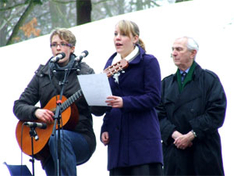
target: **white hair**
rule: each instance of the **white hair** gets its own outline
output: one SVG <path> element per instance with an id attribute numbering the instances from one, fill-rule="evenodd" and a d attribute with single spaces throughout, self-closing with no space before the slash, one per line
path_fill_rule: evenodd
<path id="1" fill-rule="evenodd" d="M 188 50 L 191 50 L 189 51 L 194 50 L 198 51 L 199 50 L 199 46 L 198 43 L 191 37 L 185 36 L 182 38 L 187 38 L 187 46 Z"/>

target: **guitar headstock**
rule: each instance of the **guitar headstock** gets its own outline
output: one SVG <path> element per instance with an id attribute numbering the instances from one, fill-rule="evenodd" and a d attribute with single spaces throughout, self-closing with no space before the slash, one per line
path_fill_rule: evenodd
<path id="1" fill-rule="evenodd" d="M 129 64 L 128 63 L 125 59 L 121 59 L 121 60 L 114 64 L 106 68 L 103 72 L 107 74 L 108 78 L 109 77 L 118 72 L 123 70 L 123 69 L 127 68 Z"/>

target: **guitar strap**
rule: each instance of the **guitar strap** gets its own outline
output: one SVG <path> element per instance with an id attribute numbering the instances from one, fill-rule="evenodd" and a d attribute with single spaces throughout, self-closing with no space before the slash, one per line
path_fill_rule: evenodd
<path id="1" fill-rule="evenodd" d="M 50 74 L 53 73 L 53 69 L 50 64 L 49 69 L 50 67 L 49 76 L 50 82 L 53 86 L 54 87 L 53 92 L 54 92 L 53 95 L 57 95 L 59 94 L 60 88 L 56 86 L 55 81 L 54 83 L 54 79 L 51 78 L 55 77 L 57 79 L 54 74 Z M 56 102 L 57 100 L 57 96 L 56 97 Z"/>

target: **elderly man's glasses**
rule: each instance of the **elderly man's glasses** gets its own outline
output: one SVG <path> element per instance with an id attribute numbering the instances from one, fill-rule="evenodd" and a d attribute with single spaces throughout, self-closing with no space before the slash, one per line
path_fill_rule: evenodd
<path id="1" fill-rule="evenodd" d="M 62 48 L 63 47 L 72 47 L 72 45 L 68 43 L 63 43 L 59 44 L 57 43 L 53 43 L 49 45 L 51 46 L 49 47 L 57 48 L 58 46 Z"/>

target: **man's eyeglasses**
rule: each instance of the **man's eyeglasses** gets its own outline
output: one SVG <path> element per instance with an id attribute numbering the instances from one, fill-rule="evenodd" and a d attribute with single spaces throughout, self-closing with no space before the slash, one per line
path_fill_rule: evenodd
<path id="1" fill-rule="evenodd" d="M 50 47 L 57 48 L 58 46 L 61 47 L 72 47 L 72 45 L 68 43 L 63 43 L 59 44 L 57 43 L 54 43 L 50 44 Z"/>

